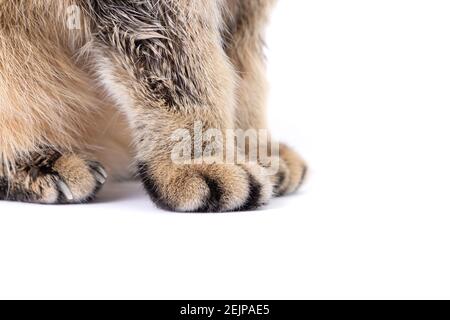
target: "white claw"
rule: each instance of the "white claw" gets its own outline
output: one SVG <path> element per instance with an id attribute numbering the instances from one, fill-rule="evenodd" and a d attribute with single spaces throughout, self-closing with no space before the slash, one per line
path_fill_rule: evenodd
<path id="1" fill-rule="evenodd" d="M 56 184 L 61 192 L 65 197 L 68 201 L 73 201 L 74 199 L 73 195 L 70 189 L 65 182 L 61 180 L 57 180 Z"/>
<path id="2" fill-rule="evenodd" d="M 106 181 L 106 177 L 105 177 L 99 172 L 95 170 L 93 170 L 93 173 L 96 179 L 100 184 L 104 184 Z"/>
<path id="3" fill-rule="evenodd" d="M 94 169 L 98 172 L 106 179 L 108 178 L 108 175 L 106 171 L 101 167 L 99 166 Z"/>

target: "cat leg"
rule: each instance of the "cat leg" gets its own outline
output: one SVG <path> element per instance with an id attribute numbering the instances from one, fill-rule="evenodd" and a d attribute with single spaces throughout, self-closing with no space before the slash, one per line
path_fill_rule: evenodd
<path id="1" fill-rule="evenodd" d="M 106 173 L 100 164 L 84 150 L 87 127 L 92 126 L 94 110 L 99 106 L 86 77 L 72 61 L 68 47 L 63 42 L 70 39 L 64 35 L 58 35 L 55 31 L 64 29 L 64 24 L 56 25 L 57 15 L 50 11 L 51 6 L 47 6 L 41 11 L 31 6 L 24 6 L 24 10 L 30 10 L 17 14 L 16 2 L 1 3 L 2 21 L 0 31 L 0 200 L 13 200 L 48 204 L 85 202 L 93 198 L 106 179 Z M 5 14 L 11 11 L 16 14 Z"/>
<path id="2" fill-rule="evenodd" d="M 238 77 L 237 81 L 238 85 L 237 94 L 238 99 L 236 115 L 236 127 L 246 130 L 251 129 L 259 130 L 268 128 L 267 122 L 266 107 L 267 82 L 265 72 L 265 62 L 263 50 L 264 31 L 269 12 L 273 4 L 274 0 L 227 0 L 224 12 L 226 27 L 223 34 L 226 51 L 237 71 Z M 279 168 L 277 174 L 273 176 L 275 187 L 275 194 L 280 195 L 291 193 L 299 188 L 303 182 L 307 171 L 306 165 L 302 158 L 292 149 L 284 144 L 279 144 L 279 159 L 271 159 L 271 164 L 276 163 Z M 262 163 L 267 161 L 260 159 Z"/>
<path id="3" fill-rule="evenodd" d="M 222 21 L 220 2 L 207 0 L 155 1 L 131 2 L 118 7 L 115 1 L 91 1 L 93 14 L 99 27 L 96 33 L 99 52 L 97 60 L 99 77 L 111 95 L 116 98 L 119 107 L 127 116 L 133 132 L 136 149 L 136 167 L 147 191 L 156 204 L 169 210 L 193 212 L 217 212 L 254 209 L 266 203 L 272 195 L 272 184 L 263 167 L 254 162 L 240 163 L 225 163 L 219 153 L 213 153 L 207 158 L 200 158 L 194 153 L 193 162 L 185 163 L 174 161 L 173 152 L 179 144 L 173 134 L 181 129 L 189 135 L 184 146 L 191 151 L 203 143 L 191 139 L 196 123 L 201 123 L 203 133 L 212 128 L 221 133 L 234 128 L 235 88 L 235 76 L 234 71 L 223 49 L 220 29 Z"/>

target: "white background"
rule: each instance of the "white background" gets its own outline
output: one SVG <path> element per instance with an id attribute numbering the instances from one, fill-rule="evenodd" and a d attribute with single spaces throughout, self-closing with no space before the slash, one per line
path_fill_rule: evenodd
<path id="1" fill-rule="evenodd" d="M 176 214 L 160 211 L 146 198 L 139 185 L 110 185 L 96 203 L 79 206 L 41 206 L 0 202 L 0 298 L 116 298 L 199 299 L 402 298 L 450 298 L 450 156 L 448 140 L 450 136 L 450 2 L 434 0 L 316 0 L 312 1 L 280 0 L 268 33 L 269 76 L 272 87 L 270 105 L 271 122 L 275 134 L 301 152 L 313 169 L 309 182 L 299 195 L 275 200 L 260 212 L 206 215 Z"/>

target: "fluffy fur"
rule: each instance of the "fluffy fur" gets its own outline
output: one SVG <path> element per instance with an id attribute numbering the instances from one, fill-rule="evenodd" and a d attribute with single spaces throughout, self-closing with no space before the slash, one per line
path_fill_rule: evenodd
<path id="1" fill-rule="evenodd" d="M 126 177 L 135 172 L 139 176 L 152 199 L 163 208 L 180 211 L 225 211 L 254 209 L 267 202 L 273 194 L 282 195 L 296 190 L 303 180 L 306 169 L 303 160 L 293 151 L 282 144 L 280 152 L 280 171 L 269 176 L 263 162 L 256 159 L 243 164 L 223 164 L 218 161 L 180 165 L 172 162 L 170 156 L 174 145 L 171 134 L 181 128 L 193 128 L 195 122 L 200 120 L 206 128 L 227 129 L 266 129 L 267 125 L 265 109 L 266 91 L 263 51 L 263 32 L 273 0 L 0 0 L 0 199 L 48 203 L 67 203 L 82 202 L 92 199 L 105 181 L 107 170 L 115 176 Z M 79 10 L 79 29 L 67 28 L 68 15 L 73 13 L 70 8 Z"/>

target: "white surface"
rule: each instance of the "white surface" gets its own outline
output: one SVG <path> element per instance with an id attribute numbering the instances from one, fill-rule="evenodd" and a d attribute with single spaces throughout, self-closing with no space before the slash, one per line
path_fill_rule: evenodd
<path id="1" fill-rule="evenodd" d="M 301 195 L 275 200 L 261 212 L 211 215 L 185 215 L 159 211 L 147 200 L 139 185 L 110 186 L 96 203 L 82 206 L 41 206 L 0 202 L 0 298 L 236 298 L 450 298 L 450 261 L 449 256 L 450 230 L 450 156 L 448 140 L 450 136 L 450 3 L 446 1 L 385 0 L 295 1 L 281 0 L 269 31 L 271 96 L 271 119 L 275 134 L 301 151 L 312 167 L 310 181 Z"/>

